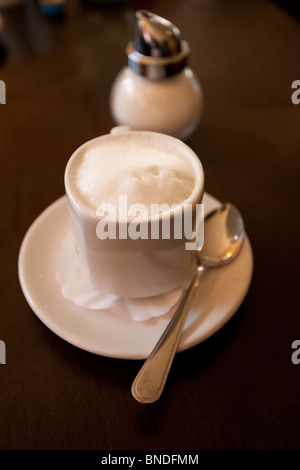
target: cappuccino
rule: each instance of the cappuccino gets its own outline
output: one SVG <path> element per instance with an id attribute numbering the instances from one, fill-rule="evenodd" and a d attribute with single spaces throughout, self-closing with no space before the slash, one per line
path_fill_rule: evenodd
<path id="1" fill-rule="evenodd" d="M 194 240 L 194 235 L 186 232 L 186 227 L 193 228 L 197 218 L 197 209 L 201 204 L 204 188 L 204 173 L 199 158 L 185 143 L 171 136 L 151 132 L 114 130 L 110 134 L 98 137 L 85 143 L 75 151 L 69 160 L 65 172 L 65 184 L 75 242 L 83 276 L 92 287 L 104 293 L 120 297 L 139 298 L 154 296 L 169 292 L 178 287 L 192 277 L 194 270 L 190 248 L 185 246 L 187 240 Z M 158 206 L 160 210 L 152 212 L 153 206 Z"/>
<path id="2" fill-rule="evenodd" d="M 81 151 L 73 165 L 70 177 L 73 190 L 77 199 L 96 215 L 100 206 L 109 204 L 119 209 L 120 198 L 127 197 L 127 207 L 137 204 L 142 204 L 150 211 L 151 205 L 159 205 L 163 207 L 173 207 L 185 202 L 190 197 L 199 178 L 191 160 L 174 149 L 162 146 L 158 138 L 150 142 L 135 138 L 133 131 L 128 136 L 119 136 L 114 140 L 101 139 Z"/>

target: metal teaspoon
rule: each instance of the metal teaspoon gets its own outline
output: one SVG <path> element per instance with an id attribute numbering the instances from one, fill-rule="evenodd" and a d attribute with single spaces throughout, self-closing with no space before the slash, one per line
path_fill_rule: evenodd
<path id="1" fill-rule="evenodd" d="M 197 269 L 195 275 L 178 308 L 152 351 L 137 375 L 132 385 L 131 391 L 135 399 L 142 403 L 151 403 L 156 401 L 161 395 L 180 340 L 181 334 L 196 293 L 203 270 L 207 268 L 213 268 L 222 266 L 235 259 L 240 252 L 245 236 L 243 219 L 238 210 L 235 206 L 229 203 L 225 203 L 207 215 L 204 220 L 204 245 L 200 252 L 196 252 L 196 259 Z"/>

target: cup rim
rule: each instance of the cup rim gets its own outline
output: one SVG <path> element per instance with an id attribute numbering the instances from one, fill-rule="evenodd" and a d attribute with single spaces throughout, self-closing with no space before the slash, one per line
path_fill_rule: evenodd
<path id="1" fill-rule="evenodd" d="M 152 131 L 132 130 L 125 129 L 120 132 L 113 132 L 95 137 L 85 142 L 74 151 L 67 163 L 64 174 L 64 181 L 67 198 L 70 199 L 77 209 L 79 211 L 97 221 L 101 220 L 101 216 L 97 215 L 94 210 L 78 197 L 77 198 L 70 181 L 70 176 L 74 162 L 87 148 L 96 144 L 97 142 L 107 140 L 115 140 L 126 137 L 130 138 L 137 135 L 141 138 L 158 138 L 172 143 L 181 149 L 180 155 L 188 155 L 189 161 L 192 163 L 196 173 L 194 187 L 190 195 L 182 202 L 177 204 L 169 210 L 160 212 L 158 214 L 150 216 L 145 219 L 139 218 L 139 223 L 149 223 L 162 220 L 169 216 L 171 219 L 183 213 L 183 209 L 186 204 L 194 205 L 201 202 L 204 192 L 204 183 L 205 177 L 203 167 L 200 159 L 193 149 L 184 142 L 177 138 L 169 135 Z M 126 220 L 128 224 L 135 218 L 128 216 Z M 125 222 L 121 219 L 117 218 L 115 223 Z"/>

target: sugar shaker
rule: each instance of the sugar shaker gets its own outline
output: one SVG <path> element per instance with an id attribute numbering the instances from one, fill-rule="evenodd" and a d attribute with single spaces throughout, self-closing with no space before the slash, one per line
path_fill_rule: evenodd
<path id="1" fill-rule="evenodd" d="M 203 110 L 203 93 L 199 80 L 188 65 L 188 60 L 190 53 L 190 46 L 181 36 L 179 29 L 168 20 L 146 10 L 137 10 L 136 17 L 134 40 L 127 45 L 126 52 L 128 59 L 128 64 L 119 72 L 112 85 L 110 96 L 110 110 L 117 125 L 125 125 L 130 127 L 134 130 L 143 130 L 161 132 L 185 140 L 195 131 L 201 119 Z"/>

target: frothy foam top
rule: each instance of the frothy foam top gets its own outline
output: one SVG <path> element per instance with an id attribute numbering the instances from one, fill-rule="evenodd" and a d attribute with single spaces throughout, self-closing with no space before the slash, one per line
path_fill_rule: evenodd
<path id="1" fill-rule="evenodd" d="M 120 196 L 127 196 L 127 207 L 136 204 L 143 204 L 149 211 L 152 204 L 173 206 L 184 202 L 191 194 L 195 185 L 195 179 L 192 166 L 182 157 L 169 152 L 146 147 L 134 142 L 126 142 L 122 145 L 112 142 L 104 143 L 88 148 L 81 156 L 71 175 L 71 182 L 80 199 L 96 213 L 98 208 L 103 204 L 112 204 L 115 208 L 119 207 Z"/>

